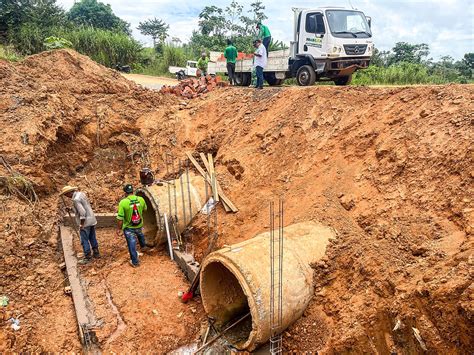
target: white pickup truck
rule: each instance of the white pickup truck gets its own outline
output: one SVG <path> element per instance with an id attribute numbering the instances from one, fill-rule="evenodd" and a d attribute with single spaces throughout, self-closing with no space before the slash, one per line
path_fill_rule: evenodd
<path id="1" fill-rule="evenodd" d="M 298 84 L 304 86 L 312 85 L 317 81 L 334 81 L 336 85 L 346 85 L 350 83 L 353 74 L 356 70 L 368 67 L 374 50 L 371 29 L 371 19 L 360 10 L 335 7 L 323 7 L 314 9 L 294 9 L 294 37 L 289 49 L 269 52 L 268 65 L 264 70 L 264 76 L 269 85 L 281 85 L 286 78 L 295 78 Z M 236 84 L 246 86 L 250 85 L 253 59 L 245 57 L 236 61 Z M 221 52 L 211 52 L 209 67 L 209 72 L 218 73 L 226 73 L 226 63 Z"/>
<path id="2" fill-rule="evenodd" d="M 186 67 L 181 67 L 171 66 L 169 67 L 169 71 L 170 73 L 176 75 L 177 80 L 182 80 L 188 77 L 196 77 L 197 75 L 198 68 L 197 67 L 197 61 L 193 61 L 189 60 L 186 63 Z M 208 70 L 208 74 L 215 75 L 215 73 L 217 72 Z"/>

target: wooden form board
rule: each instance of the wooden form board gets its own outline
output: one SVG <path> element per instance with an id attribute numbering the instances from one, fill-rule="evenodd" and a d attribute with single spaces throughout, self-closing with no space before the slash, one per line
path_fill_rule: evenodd
<path id="1" fill-rule="evenodd" d="M 226 207 L 228 208 L 233 212 L 238 212 L 238 210 L 236 206 L 230 200 L 225 194 L 219 184 L 217 182 L 217 190 L 219 195 L 222 200 L 225 209 Z M 185 152 L 187 156 L 198 171 L 206 180 L 212 187 L 212 182 L 210 178 L 208 173 L 206 172 L 189 152 Z M 203 164 L 210 164 L 204 156 L 203 162 L 205 161 L 207 162 Z"/>
<path id="2" fill-rule="evenodd" d="M 82 344 L 85 344 L 85 334 L 83 334 L 83 326 L 89 326 L 95 323 L 95 315 L 90 310 L 88 306 L 88 296 L 82 285 L 79 273 L 76 256 L 75 257 L 73 245 L 74 232 L 71 228 L 64 226 L 60 226 L 60 233 L 66 267 L 66 270 L 70 286 L 77 320 L 81 340 Z"/>

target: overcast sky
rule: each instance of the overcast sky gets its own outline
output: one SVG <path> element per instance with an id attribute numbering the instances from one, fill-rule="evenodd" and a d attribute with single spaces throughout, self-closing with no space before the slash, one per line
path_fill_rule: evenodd
<path id="1" fill-rule="evenodd" d="M 430 45 L 431 56 L 436 60 L 445 55 L 450 55 L 456 59 L 460 59 L 466 52 L 474 52 L 474 0 L 350 0 L 353 6 L 363 11 L 373 19 L 372 29 L 376 46 L 382 50 L 389 50 L 396 42 L 403 41 L 411 43 L 426 43 Z M 110 4 L 116 15 L 131 23 L 134 37 L 147 45 L 151 45 L 151 39 L 142 36 L 136 28 L 139 22 L 149 18 L 157 17 L 162 19 L 170 25 L 170 37 L 177 37 L 184 41 L 188 41 L 193 29 L 197 28 L 198 16 L 203 7 L 207 5 L 215 5 L 225 8 L 232 0 L 207 0 L 203 1 L 177 0 L 101 0 Z M 327 0 L 323 2 L 314 0 L 263 0 L 266 7 L 266 15 L 270 18 L 266 21 L 274 38 L 289 43 L 292 37 L 293 14 L 291 8 L 296 7 L 313 8 L 319 6 L 349 6 L 349 0 Z M 75 0 L 57 0 L 67 11 L 72 5 Z M 237 0 L 248 7 L 252 0 Z"/>

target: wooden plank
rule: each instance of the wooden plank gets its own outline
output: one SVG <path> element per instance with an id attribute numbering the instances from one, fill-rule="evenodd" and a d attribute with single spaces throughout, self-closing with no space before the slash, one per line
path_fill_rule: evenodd
<path id="1" fill-rule="evenodd" d="M 202 160 L 209 174 L 210 174 L 210 170 L 209 163 L 204 153 L 200 153 L 201 160 Z M 226 212 L 230 212 L 232 211 L 231 209 L 225 201 L 221 201 L 223 205 Z M 217 189 L 219 189 L 219 184 L 216 178 L 215 181 L 216 179 Z"/>
<path id="2" fill-rule="evenodd" d="M 185 153 L 198 171 L 206 180 L 209 184 L 211 183 L 210 179 L 208 175 L 194 158 L 191 153 L 187 152 Z M 232 212 L 237 212 L 238 210 L 237 208 L 224 193 L 220 187 L 218 185 L 218 192 L 223 201 L 228 205 Z"/>
<path id="3" fill-rule="evenodd" d="M 208 153 L 208 158 L 209 172 L 211 179 L 211 185 L 213 193 L 214 199 L 217 202 L 219 202 L 219 197 L 217 185 L 217 179 L 214 167 L 214 164 L 212 154 Z"/>
<path id="4" fill-rule="evenodd" d="M 208 161 L 204 153 L 200 153 L 201 160 L 202 160 L 204 164 L 207 171 L 208 172 L 210 173 L 210 170 Z"/>
<path id="5" fill-rule="evenodd" d="M 111 228 L 116 227 L 117 223 L 116 214 L 114 213 L 96 213 L 95 216 L 97 220 L 97 223 L 96 228 Z M 65 226 L 72 227 L 74 228 L 76 225 L 74 220 L 75 216 L 73 215 L 72 214 L 70 218 L 68 215 L 64 215 L 66 216 L 63 216 L 63 223 Z"/>

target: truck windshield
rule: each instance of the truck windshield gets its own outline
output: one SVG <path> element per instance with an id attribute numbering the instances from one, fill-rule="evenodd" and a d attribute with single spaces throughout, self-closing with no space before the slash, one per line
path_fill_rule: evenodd
<path id="1" fill-rule="evenodd" d="M 361 38 L 367 38 L 372 37 L 372 34 L 366 18 L 362 12 L 349 10 L 327 10 L 326 14 L 330 29 L 332 33 L 335 37 L 348 38 L 352 38 L 356 37 Z"/>

